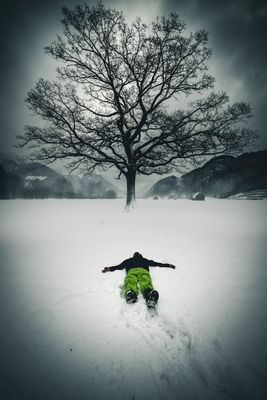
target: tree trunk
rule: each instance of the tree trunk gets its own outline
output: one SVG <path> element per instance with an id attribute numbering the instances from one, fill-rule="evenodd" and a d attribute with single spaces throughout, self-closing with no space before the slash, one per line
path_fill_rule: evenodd
<path id="1" fill-rule="evenodd" d="M 135 199 L 135 190 L 136 174 L 136 170 L 133 168 L 128 168 L 127 175 L 126 173 L 127 187 L 126 208 L 128 208 L 134 205 Z"/>

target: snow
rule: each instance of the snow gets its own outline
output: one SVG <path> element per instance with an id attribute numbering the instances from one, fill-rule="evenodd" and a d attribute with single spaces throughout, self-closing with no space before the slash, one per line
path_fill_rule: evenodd
<path id="1" fill-rule="evenodd" d="M 40 181 L 47 179 L 47 176 L 30 176 L 32 175 L 28 176 L 24 179 L 31 181 L 38 180 L 42 180 Z"/>
<path id="2" fill-rule="evenodd" d="M 266 265 L 267 201 L 248 201 L 207 199 L 203 203 L 186 200 L 138 200 L 135 209 L 130 212 L 124 211 L 124 199 L 111 200 L 22 200 L 0 201 L 0 320 L 1 399 L 54 399 L 169 400 L 266 399 L 267 361 L 266 339 L 267 327 Z M 158 315 L 152 319 L 140 295 L 137 304 L 127 305 L 121 295 L 125 271 L 101 274 L 102 267 L 118 264 L 137 250 L 148 258 L 176 265 L 176 269 L 150 268 L 154 287 L 160 292 Z"/>

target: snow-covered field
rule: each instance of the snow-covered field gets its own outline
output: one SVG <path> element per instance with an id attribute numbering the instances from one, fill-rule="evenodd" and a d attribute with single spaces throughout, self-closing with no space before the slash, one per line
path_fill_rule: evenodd
<path id="1" fill-rule="evenodd" d="M 124 212 L 124 200 L 21 200 L 0 202 L 0 335 L 0 370 L 1 400 L 58 399 L 88 400 L 196 400 L 203 399 L 262 400 L 267 398 L 267 222 L 267 201 L 248 201 L 207 199 L 204 203 L 185 200 L 139 200 L 133 212 Z M 147 258 L 175 264 L 177 269 L 151 268 L 153 283 L 160 293 L 157 317 L 151 318 L 141 297 L 136 304 L 127 305 L 121 295 L 124 271 L 102 274 L 101 269 L 106 266 L 117 264 L 132 255 L 134 251 L 139 251 Z"/>

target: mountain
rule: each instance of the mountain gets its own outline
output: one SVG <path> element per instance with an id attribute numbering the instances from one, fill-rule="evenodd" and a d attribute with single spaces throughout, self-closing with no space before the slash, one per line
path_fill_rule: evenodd
<path id="1" fill-rule="evenodd" d="M 46 198 L 53 197 L 57 198 L 68 197 L 74 197 L 74 192 L 70 183 L 66 179 L 51 168 L 36 162 L 30 163 L 9 159 L 1 159 L 0 164 L 1 171 L 0 178 L 0 198 Z"/>
<path id="2" fill-rule="evenodd" d="M 144 197 L 148 198 L 149 197 L 162 197 L 175 198 L 184 197 L 184 186 L 182 180 L 172 175 L 173 176 L 170 176 L 160 180 L 153 185 L 146 193 Z"/>
<path id="3" fill-rule="evenodd" d="M 29 175 L 34 176 L 58 177 L 61 175 L 51 168 L 37 162 L 32 162 L 28 163 L 21 159 L 9 159 L 4 157 L 0 157 L 0 164 L 5 170 L 7 174 L 15 174 L 23 178 Z"/>
<path id="4" fill-rule="evenodd" d="M 266 198 L 267 182 L 267 150 L 257 152 L 245 153 L 237 157 L 226 155 L 212 158 L 201 167 L 193 170 L 179 178 L 173 175 L 158 181 L 145 193 L 144 197 L 191 198 L 194 193 L 199 192 L 206 196 L 221 198 Z M 94 173 L 86 174 L 81 177 L 72 175 L 66 177 L 49 167 L 39 163 L 27 163 L 19 159 L 11 159 L 0 157 L 0 198 L 46 198 L 50 197 L 61 198 L 115 198 L 124 195 L 121 191 L 101 176 Z"/>
<path id="5" fill-rule="evenodd" d="M 49 167 L 37 162 L 27 163 L 21 160 L 7 159 L 2 157 L 0 160 L 0 198 L 90 198 L 116 198 L 119 191 L 110 183 L 99 175 L 94 173 L 85 175 L 81 178 L 77 176 L 73 175 L 65 177 Z"/>
<path id="6" fill-rule="evenodd" d="M 22 166 L 23 165 L 21 161 L 20 162 L 17 160 L 11 159 L 7 159 L 3 157 L 0 157 L 0 164 L 8 174 L 17 173 L 15 172 L 19 171 Z"/>
<path id="7" fill-rule="evenodd" d="M 18 175 L 23 178 L 27 177 L 28 176 L 39 177 L 43 177 L 55 179 L 63 176 L 61 176 L 61 175 L 51 168 L 37 162 L 33 162 L 22 165 L 19 170 L 16 171 L 17 175 Z"/>
<path id="8" fill-rule="evenodd" d="M 116 195 L 120 195 L 123 193 L 119 189 L 112 184 L 101 176 L 93 172 L 89 174 L 84 174 L 81 178 L 75 175 L 71 175 L 67 178 L 71 183 L 76 193 L 81 193 L 82 197 L 89 198 L 99 198 L 103 197 L 114 198 L 118 196 Z"/>
<path id="9" fill-rule="evenodd" d="M 196 192 L 201 192 L 205 195 L 220 198 L 226 198 L 240 193 L 244 193 L 263 189 L 267 189 L 267 150 L 257 152 L 245 153 L 237 157 L 229 156 L 223 156 L 215 157 L 210 160 L 200 168 L 198 168 L 182 176 L 181 178 L 185 188 L 185 195 L 190 196 Z"/>
<path id="10" fill-rule="evenodd" d="M 155 183 L 147 192 L 145 197 L 160 197 L 177 198 L 186 197 L 191 198 L 194 193 L 199 192 L 206 196 L 221 198 L 227 198 L 231 196 L 237 196 L 234 198 L 266 198 L 267 180 L 267 150 L 257 152 L 245 153 L 237 157 L 227 155 L 215 157 L 210 160 L 201 167 L 193 170 L 179 178 L 172 176 L 162 179 Z"/>

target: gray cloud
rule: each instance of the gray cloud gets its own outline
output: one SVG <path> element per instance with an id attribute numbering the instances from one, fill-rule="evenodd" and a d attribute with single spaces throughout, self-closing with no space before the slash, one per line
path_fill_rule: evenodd
<path id="1" fill-rule="evenodd" d="M 192 25 L 198 28 L 203 27 L 209 30 L 210 44 L 214 51 L 213 56 L 217 81 L 220 88 L 223 88 L 232 95 L 234 100 L 244 100 L 250 102 L 253 108 L 254 118 L 252 122 L 254 127 L 257 128 L 262 136 L 260 145 L 266 148 L 267 146 L 266 130 L 267 120 L 266 106 L 267 102 L 267 53 L 266 48 L 267 26 L 267 4 L 265 0 L 247 0 L 249 1 L 235 0 L 214 1 L 210 0 L 195 0 L 191 1 L 181 0 L 165 0 L 162 4 L 161 11 L 166 14 L 171 10 L 178 12 L 182 17 L 190 21 Z"/>
<path id="2" fill-rule="evenodd" d="M 4 152 L 7 151 L 12 153 L 15 142 L 15 135 L 22 132 L 25 124 L 29 119 L 29 114 L 24 101 L 27 91 L 31 89 L 37 79 L 41 76 L 48 75 L 54 64 L 43 55 L 43 47 L 52 40 L 60 29 L 61 8 L 64 3 L 60 0 L 48 0 L 44 2 L 36 0 L 28 0 L 26 1 L 4 1 L 1 5 L 0 38 L 0 52 L 1 56 L 0 71 L 1 88 L 0 95 L 1 124 L 0 127 L 0 151 Z M 70 0 L 64 4 L 74 4 Z"/>
<path id="3" fill-rule="evenodd" d="M 265 0 L 223 0 L 149 0 L 145 2 L 141 0 L 132 1 L 128 0 L 103 0 L 106 5 L 117 8 L 121 8 L 129 19 L 140 16 L 147 22 L 159 14 L 167 14 L 172 11 L 176 11 L 184 19 L 188 22 L 188 27 L 193 30 L 204 27 L 209 31 L 210 45 L 214 50 L 211 70 L 217 80 L 218 89 L 225 89 L 233 101 L 246 100 L 252 104 L 254 116 L 252 127 L 258 129 L 262 136 L 260 143 L 261 148 L 267 148 L 267 134 L 266 130 L 267 114 L 266 110 L 267 98 L 267 54 L 266 50 L 267 24 L 267 5 Z M 1 140 L 0 144 L 2 150 L 10 150 L 15 142 L 14 135 L 23 131 L 23 125 L 31 119 L 24 103 L 25 96 L 28 90 L 33 87 L 39 76 L 50 77 L 55 67 L 51 59 L 42 53 L 42 48 L 53 40 L 60 31 L 61 7 L 66 6 L 72 7 L 76 2 L 75 0 L 29 0 L 25 1 L 3 1 L 1 7 L 0 40 L 1 61 L 0 68 L 1 89 L 0 96 L 1 124 L 0 129 Z"/>

